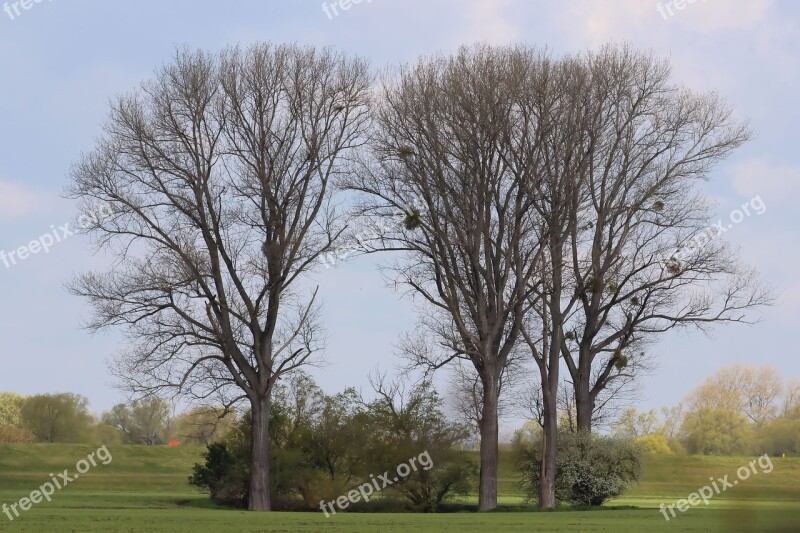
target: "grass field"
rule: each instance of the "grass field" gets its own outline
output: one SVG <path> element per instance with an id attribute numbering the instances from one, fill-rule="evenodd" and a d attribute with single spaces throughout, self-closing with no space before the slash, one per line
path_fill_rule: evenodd
<path id="1" fill-rule="evenodd" d="M 232 531 L 241 532 L 438 532 L 609 531 L 657 532 L 662 531 L 800 531 L 800 459 L 773 459 L 774 469 L 770 474 L 760 473 L 714 497 L 708 507 L 691 508 L 667 523 L 658 509 L 660 503 L 673 503 L 709 483 L 709 477 L 734 476 L 737 468 L 748 463 L 750 458 L 667 457 L 647 460 L 644 482 L 601 510 L 540 512 L 526 509 L 507 454 L 502 457 L 499 489 L 502 508 L 493 513 L 457 513 L 430 515 L 341 513 L 326 519 L 322 513 L 281 513 L 257 514 L 214 508 L 205 496 L 185 483 L 192 464 L 196 462 L 202 449 L 190 447 L 173 448 L 132 446 L 111 447 L 113 462 L 97 466 L 54 495 L 52 503 L 43 502 L 12 522 L 0 513 L 0 532 L 185 532 L 196 533 Z M 95 450 L 90 446 L 62 445 L 0 445 L 0 504 L 15 502 L 66 468 L 74 472 L 76 462 Z"/>

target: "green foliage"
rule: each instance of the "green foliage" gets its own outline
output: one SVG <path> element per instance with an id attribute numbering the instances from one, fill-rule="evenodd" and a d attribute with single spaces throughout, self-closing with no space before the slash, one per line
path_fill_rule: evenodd
<path id="1" fill-rule="evenodd" d="M 132 402 L 130 406 L 123 404 L 116 404 L 110 412 L 104 413 L 102 422 L 117 429 L 124 435 L 123 442 L 131 444 L 141 444 L 154 445 L 165 444 L 168 439 L 167 431 L 170 408 L 166 401 L 157 397 L 149 397 Z"/>
<path id="2" fill-rule="evenodd" d="M 88 400 L 81 396 L 69 393 L 49 394 L 32 396 L 25 398 L 20 411 L 22 425 L 31 432 L 38 442 L 51 442 L 72 443 L 89 442 L 92 430 L 93 420 L 88 411 Z"/>
<path id="3" fill-rule="evenodd" d="M 19 427 L 21 424 L 21 409 L 24 402 L 24 397 L 14 393 L 0 392 L 0 427 Z"/>
<path id="4" fill-rule="evenodd" d="M 780 456 L 784 454 L 791 455 L 795 455 L 800 454 L 800 419 L 781 417 L 766 423 L 759 430 L 755 439 L 753 453 L 767 453 L 774 456 Z"/>
<path id="5" fill-rule="evenodd" d="M 394 392 L 381 395 L 379 400 L 366 404 L 352 388 L 332 396 L 325 395 L 307 374 L 297 373 L 276 391 L 271 411 L 269 432 L 271 444 L 271 489 L 275 509 L 295 508 L 299 502 L 304 509 L 317 509 L 321 500 L 331 501 L 375 475 L 391 470 L 426 451 L 433 465 L 432 469 L 419 467 L 406 478 L 388 487 L 381 496 L 382 501 L 394 500 L 396 509 L 404 505 L 416 511 L 433 512 L 444 502 L 459 494 L 466 494 L 477 471 L 474 461 L 463 456 L 458 449 L 469 433 L 464 427 L 448 422 L 444 417 L 441 400 L 428 383 L 422 384 L 401 400 Z M 235 426 L 222 445 L 208 451 L 205 465 L 196 465 L 192 482 L 210 492 L 214 501 L 229 501 L 231 506 L 246 502 L 251 431 L 251 418 L 246 414 Z"/>
<path id="6" fill-rule="evenodd" d="M 442 409 L 443 402 L 429 382 L 423 382 L 404 397 L 397 386 L 384 390 L 379 389 L 379 399 L 368 406 L 367 415 L 370 432 L 366 441 L 365 457 L 372 473 L 378 473 L 392 469 L 425 451 L 429 455 L 434 466 L 429 469 L 420 468 L 390 487 L 391 492 L 400 495 L 413 510 L 419 512 L 434 512 L 446 501 L 456 496 L 468 493 L 478 472 L 476 463 L 463 457 L 459 449 L 471 433 L 465 426 L 448 422 Z"/>
<path id="7" fill-rule="evenodd" d="M 170 423 L 174 435 L 182 444 L 198 444 L 207 445 L 213 442 L 221 442 L 225 436 L 232 428 L 236 418 L 235 414 L 226 411 L 222 409 L 210 407 L 196 407 L 174 418 Z"/>
<path id="8" fill-rule="evenodd" d="M 708 455 L 729 455 L 745 453 L 748 449 L 751 436 L 747 421 L 743 416 L 730 409 L 716 408 L 702 408 L 688 414 L 681 428 L 683 439 L 689 453 Z"/>
<path id="9" fill-rule="evenodd" d="M 23 426 L 22 415 L 22 409 L 25 399 L 23 396 L 14 393 L 2 392 L 0 395 L 0 443 L 19 443 L 32 442 L 36 439 L 28 429 Z"/>
<path id="10" fill-rule="evenodd" d="M 421 224 L 421 215 L 420 211 L 416 209 L 412 209 L 406 213 L 404 220 L 404 225 L 407 230 L 413 230 L 418 228 Z"/>
<path id="11" fill-rule="evenodd" d="M 642 479 L 641 450 L 632 440 L 601 436 L 581 431 L 573 433 L 560 431 L 556 458 L 556 498 L 559 503 L 583 506 L 600 506 L 608 499 L 621 495 L 626 488 Z M 512 443 L 516 458 L 516 466 L 526 497 L 530 500 L 538 498 L 538 488 L 541 464 L 541 441 L 528 432 L 517 432 Z"/>
<path id="12" fill-rule="evenodd" d="M 640 412 L 633 408 L 627 408 L 620 416 L 617 420 L 612 423 L 611 427 L 613 435 L 622 438 L 634 438 L 641 437 L 653 434 L 657 432 L 658 425 L 658 417 L 655 410 Z"/>
<path id="13" fill-rule="evenodd" d="M 673 455 L 675 452 L 671 449 L 667 439 L 664 435 L 658 434 L 650 434 L 635 438 L 634 442 L 639 446 L 646 455 Z"/>
<path id="14" fill-rule="evenodd" d="M 190 483 L 201 488 L 208 490 L 213 501 L 218 504 L 236 507 L 242 507 L 246 505 L 247 485 L 247 477 L 242 470 L 242 463 L 227 447 L 225 443 L 211 443 L 203 454 L 204 464 L 195 464 L 192 475 L 189 479 Z"/>

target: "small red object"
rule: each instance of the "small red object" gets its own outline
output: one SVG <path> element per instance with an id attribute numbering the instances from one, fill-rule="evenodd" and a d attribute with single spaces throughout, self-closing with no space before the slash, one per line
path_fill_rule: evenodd
<path id="1" fill-rule="evenodd" d="M 176 447 L 180 445 L 180 442 L 178 441 L 169 441 L 168 444 L 169 447 Z"/>

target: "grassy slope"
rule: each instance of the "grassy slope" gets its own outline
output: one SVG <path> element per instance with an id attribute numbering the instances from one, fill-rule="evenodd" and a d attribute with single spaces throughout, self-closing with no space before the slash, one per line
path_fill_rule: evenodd
<path id="1" fill-rule="evenodd" d="M 614 504 L 636 505 L 641 509 L 545 512 L 502 512 L 486 514 L 463 513 L 435 515 L 343 514 L 327 519 L 320 513 L 275 514 L 265 515 L 210 508 L 205 497 L 186 484 L 188 473 L 202 449 L 189 447 L 173 448 L 129 446 L 110 447 L 113 458 L 112 464 L 96 467 L 55 496 L 52 503 L 39 505 L 11 524 L 0 513 L 0 531 L 37 533 L 54 531 L 151 532 L 274 531 L 389 532 L 414 530 L 426 532 L 561 531 L 753 531 L 797 531 L 800 525 L 800 459 L 773 459 L 773 473 L 757 475 L 715 498 L 709 508 L 691 509 L 671 522 L 666 522 L 656 508 L 660 502 L 671 503 L 708 483 L 708 477 L 735 476 L 736 469 L 748 461 L 742 458 L 671 457 L 648 461 L 645 471 L 645 481 Z M 49 472 L 57 473 L 67 467 L 73 472 L 75 462 L 94 450 L 92 446 L 0 445 L 0 503 L 12 503 L 49 479 Z M 499 478 L 500 501 L 504 504 L 521 504 L 521 492 L 516 483 L 508 453 L 503 453 Z"/>

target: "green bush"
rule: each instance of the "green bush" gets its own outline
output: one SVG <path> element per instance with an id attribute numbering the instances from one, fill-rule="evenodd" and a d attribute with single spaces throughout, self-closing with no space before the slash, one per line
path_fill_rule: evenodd
<path id="1" fill-rule="evenodd" d="M 194 485 L 208 490 L 213 501 L 218 504 L 235 507 L 244 507 L 247 502 L 247 479 L 243 474 L 241 460 L 234 455 L 224 443 L 213 443 L 208 446 L 207 451 L 203 454 L 204 464 L 195 464 L 193 475 L 189 478 L 189 482 Z"/>
<path id="2" fill-rule="evenodd" d="M 629 439 L 600 436 L 585 432 L 574 432 L 560 431 L 556 461 L 556 498 L 558 503 L 579 506 L 599 506 L 609 499 L 620 495 L 628 486 L 641 480 L 641 448 Z M 524 493 L 529 501 L 538 499 L 538 491 L 541 462 L 541 441 L 522 433 L 516 433 L 513 443 L 516 459 L 516 470 L 521 476 Z"/>
<path id="3" fill-rule="evenodd" d="M 652 434 L 639 437 L 637 437 L 634 441 L 642 450 L 646 455 L 657 455 L 661 456 L 666 455 L 674 455 L 675 453 L 671 448 L 666 437 L 660 434 Z"/>
<path id="4" fill-rule="evenodd" d="M 370 479 L 370 474 L 378 475 L 390 471 L 413 458 L 425 457 L 425 463 L 394 483 L 368 503 L 355 506 L 355 510 L 387 509 L 432 512 L 454 496 L 469 493 L 478 468 L 472 459 L 464 456 L 459 447 L 470 433 L 464 427 L 447 421 L 442 410 L 442 402 L 429 383 L 423 383 L 401 399 L 400 388 L 395 388 L 372 403 L 365 404 L 353 390 L 327 397 L 306 374 L 298 374 L 276 391 L 270 419 L 270 486 L 274 509 L 319 509 L 319 501 L 332 501 Z M 221 444 L 210 445 L 205 455 L 205 464 L 195 465 L 191 483 L 208 490 L 216 503 L 233 506 L 246 505 L 249 482 L 249 465 L 251 442 L 251 420 L 248 413 L 237 423 Z"/>

